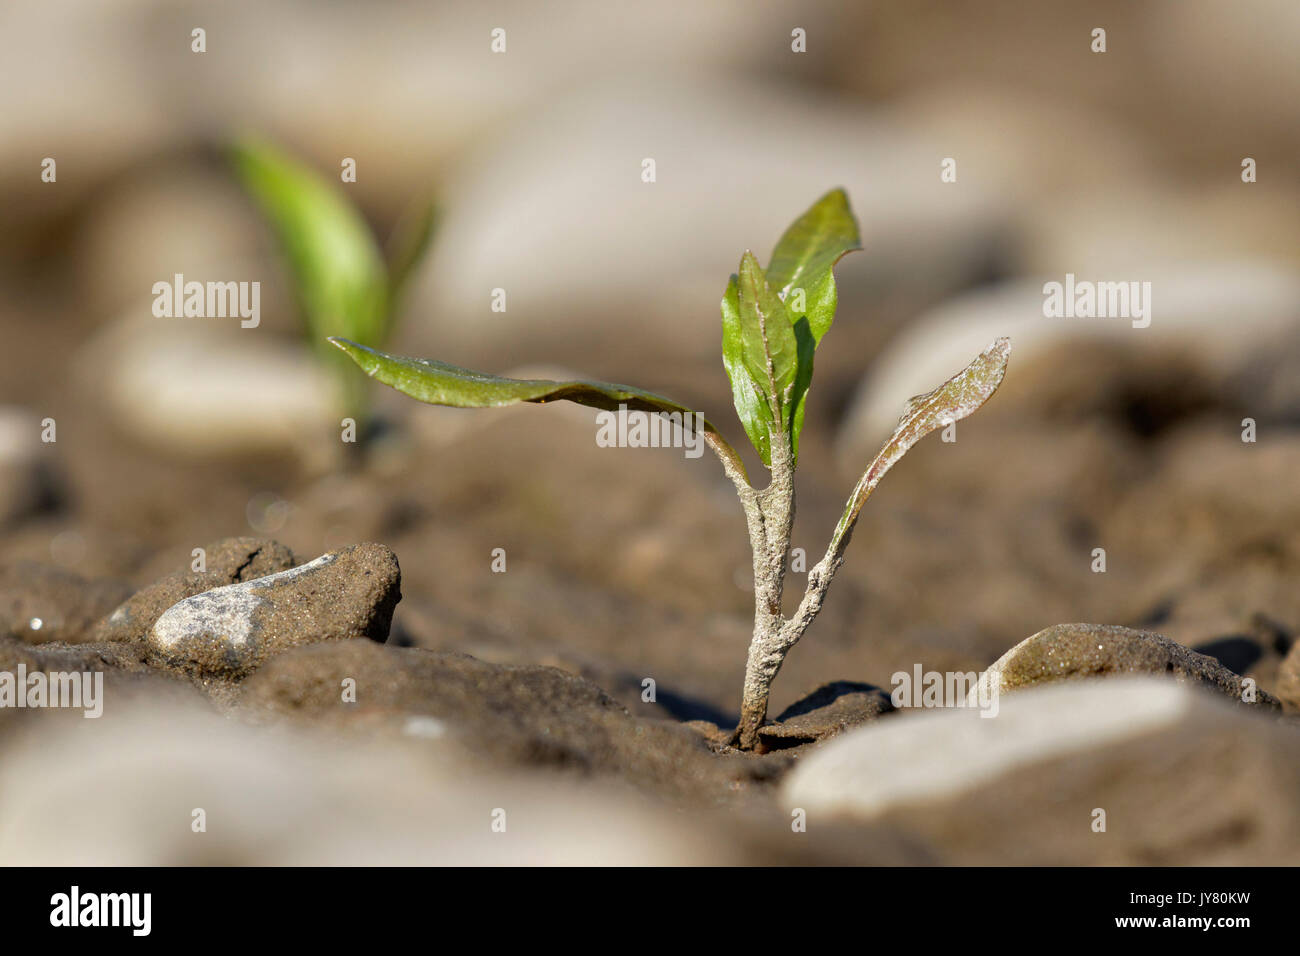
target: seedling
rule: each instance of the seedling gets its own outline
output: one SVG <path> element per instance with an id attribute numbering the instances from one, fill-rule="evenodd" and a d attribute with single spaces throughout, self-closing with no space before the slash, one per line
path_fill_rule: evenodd
<path id="1" fill-rule="evenodd" d="M 332 182 L 268 143 L 251 137 L 236 141 L 229 148 L 230 160 L 241 183 L 273 228 L 290 272 L 308 341 L 336 371 L 349 408 L 364 415 L 364 394 L 347 364 L 325 341 L 333 334 L 370 346 L 382 346 L 392 331 L 396 311 L 410 276 L 429 246 L 436 212 L 430 202 L 415 204 L 390 236 L 385 253 L 380 250 L 369 227 L 340 182 Z"/>
<path id="2" fill-rule="evenodd" d="M 755 619 L 745 675 L 741 717 L 732 739 L 743 749 L 754 749 L 766 717 L 770 687 L 785 658 L 819 613 L 828 587 L 841 564 L 860 511 L 886 472 L 924 435 L 973 414 L 992 395 L 1003 379 L 1010 351 L 1009 339 L 999 338 L 963 370 L 932 391 L 910 398 L 894 431 L 854 487 L 823 558 L 809 572 L 805 593 L 793 617 L 783 616 L 782 596 L 795 508 L 794 478 L 806 397 L 812 377 L 815 350 L 832 323 L 838 301 L 832 266 L 846 253 L 861 248 L 857 224 L 841 189 L 823 196 L 784 232 L 765 271 L 748 251 L 722 297 L 722 356 L 742 425 L 771 476 L 765 489 L 752 487 L 740 456 L 711 423 L 703 420 L 704 439 L 735 486 L 746 518 L 753 554 Z M 563 399 L 605 410 L 627 409 L 655 413 L 678 413 L 689 423 L 690 410 L 666 398 L 629 386 L 585 380 L 558 381 L 505 379 L 436 361 L 393 356 L 345 339 L 330 338 L 370 376 L 423 402 L 458 407 L 496 407 L 523 402 L 542 403 Z"/>

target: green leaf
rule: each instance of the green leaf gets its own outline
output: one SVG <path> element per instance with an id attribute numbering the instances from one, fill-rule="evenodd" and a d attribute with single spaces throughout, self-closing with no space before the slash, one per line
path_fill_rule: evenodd
<path id="1" fill-rule="evenodd" d="M 832 552 L 851 530 L 864 504 L 885 474 L 917 442 L 931 432 L 973 414 L 992 396 L 1003 380 L 1010 356 L 1010 339 L 1003 337 L 996 340 L 964 369 L 934 390 L 909 399 L 894 431 L 858 482 L 832 538 Z"/>
<path id="2" fill-rule="evenodd" d="M 739 296 L 738 277 L 732 274 L 721 302 L 723 335 L 722 346 L 723 363 L 732 386 L 734 406 L 746 433 L 764 464 L 770 466 L 770 442 L 769 429 L 773 420 L 768 404 L 761 398 L 758 387 L 744 365 Z"/>
<path id="3" fill-rule="evenodd" d="M 671 400 L 631 386 L 580 379 L 564 381 L 533 379 L 519 380 L 478 372 L 439 361 L 398 356 L 333 336 L 328 341 L 344 352 L 369 376 L 424 403 L 464 408 L 501 407 L 524 402 L 541 404 L 561 399 L 596 408 L 616 411 L 623 404 L 630 410 L 673 413 L 692 416 L 693 411 Z M 744 476 L 745 472 L 740 458 L 710 422 L 703 420 L 704 438 L 724 460 Z"/>
<path id="4" fill-rule="evenodd" d="M 770 466 L 769 430 L 775 420 L 786 430 L 796 464 L 815 349 L 832 322 L 838 301 L 832 266 L 847 252 L 861 248 L 859 231 L 843 189 L 834 189 L 823 196 L 787 229 L 776 246 L 765 274 L 749 252 L 743 260 L 739 280 L 733 276 L 722 302 L 723 330 L 723 361 L 732 384 L 733 398 L 741 422 L 765 465 Z"/>
<path id="5" fill-rule="evenodd" d="M 803 425 L 807 393 L 813 376 L 816 343 L 811 332 L 807 317 L 799 317 L 793 325 L 798 348 L 797 371 L 792 393 L 793 412 L 789 431 L 793 460 L 797 466 L 800 435 Z"/>
<path id="6" fill-rule="evenodd" d="M 770 408 L 772 420 L 787 428 L 792 419 L 793 408 L 791 399 L 798 366 L 798 345 L 790 318 L 780 298 L 767 282 L 762 270 L 752 253 L 746 252 L 741 261 L 739 275 L 739 307 L 743 363 Z"/>
<path id="7" fill-rule="evenodd" d="M 791 225 L 777 242 L 766 273 L 768 283 L 783 296 L 794 320 L 806 315 L 814 342 L 818 344 L 833 321 L 837 297 L 832 268 L 844 254 L 862 248 L 858 227 L 843 189 L 834 189 L 823 196 Z M 794 292 L 803 288 L 805 303 L 804 309 L 795 308 Z"/>
<path id="8" fill-rule="evenodd" d="M 388 318 L 388 279 L 386 267 L 367 224 L 337 186 L 265 142 L 251 138 L 238 141 L 231 148 L 231 159 L 239 178 L 273 226 L 294 277 L 299 302 L 307 321 L 310 341 L 321 344 L 327 335 L 342 335 L 365 343 L 378 344 L 384 340 Z"/>

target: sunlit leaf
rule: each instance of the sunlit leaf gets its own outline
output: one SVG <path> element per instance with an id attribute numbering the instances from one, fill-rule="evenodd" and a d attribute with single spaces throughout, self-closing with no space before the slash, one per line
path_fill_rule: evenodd
<path id="1" fill-rule="evenodd" d="M 780 298 L 767 282 L 761 268 L 752 254 L 748 252 L 742 257 L 739 274 L 739 306 L 744 365 L 770 406 L 774 419 L 779 419 L 788 427 L 792 410 L 789 401 L 798 366 L 798 347 L 790 318 Z"/>
<path id="2" fill-rule="evenodd" d="M 561 381 L 534 379 L 512 379 L 471 370 L 435 360 L 396 356 L 333 336 L 329 341 L 344 352 L 369 376 L 407 395 L 425 403 L 464 408 L 501 407 L 521 403 L 542 403 L 565 400 L 600 409 L 617 411 L 621 405 L 630 410 L 668 413 L 695 414 L 692 410 L 671 400 L 631 386 L 580 379 Z M 705 439 L 744 476 L 744 469 L 739 458 L 712 424 L 704 420 Z"/>
<path id="3" fill-rule="evenodd" d="M 761 397 L 759 388 L 745 367 L 743 356 L 744 345 L 742 336 L 737 275 L 732 274 L 721 303 L 723 335 L 722 346 L 723 363 L 731 383 L 735 408 L 746 433 L 765 465 L 770 465 L 770 443 L 769 428 L 773 420 L 768 403 Z"/>
<path id="4" fill-rule="evenodd" d="M 843 189 L 834 189 L 823 196 L 789 227 L 777 243 L 766 271 L 767 283 L 784 297 L 793 322 L 806 315 L 814 342 L 818 344 L 833 321 L 837 297 L 832 268 L 844 254 L 861 248 L 859 229 Z M 804 309 L 796 308 L 796 292 L 803 289 Z"/>
<path id="5" fill-rule="evenodd" d="M 838 299 L 832 266 L 847 252 L 861 248 L 858 228 L 843 190 L 833 190 L 822 197 L 789 227 L 778 242 L 766 273 L 748 252 L 742 263 L 739 279 L 734 275 L 723 299 L 723 361 L 732 384 L 734 402 L 742 424 L 765 465 L 770 465 L 769 429 L 779 420 L 797 461 L 807 395 L 812 381 L 815 349 L 833 321 Z"/>

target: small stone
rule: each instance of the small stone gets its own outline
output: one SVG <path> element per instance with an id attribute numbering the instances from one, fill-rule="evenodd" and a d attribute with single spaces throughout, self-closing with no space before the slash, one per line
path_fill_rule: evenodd
<path id="1" fill-rule="evenodd" d="M 1200 654 L 1157 633 L 1116 626 L 1085 624 L 1063 624 L 1046 628 L 1016 645 L 982 673 L 978 684 L 970 693 L 968 704 L 985 699 L 992 693 L 1001 693 L 1050 681 L 1125 674 L 1167 675 L 1212 689 L 1240 703 L 1276 710 L 1281 706 L 1278 699 L 1255 686 L 1253 701 L 1242 678 L 1208 655 Z"/>
<path id="2" fill-rule="evenodd" d="M 232 537 L 209 544 L 203 547 L 205 570 L 201 572 L 184 570 L 163 578 L 136 593 L 97 625 L 95 639 L 101 641 L 143 641 L 154 623 L 166 610 L 184 599 L 219 587 L 246 582 L 295 567 L 297 562 L 291 550 L 276 541 L 245 537 Z"/>
<path id="3" fill-rule="evenodd" d="M 309 644 L 365 638 L 381 643 L 386 641 L 393 611 L 400 598 L 400 571 L 395 554 L 384 545 L 366 543 L 324 555 L 304 565 L 245 582 L 224 586 L 188 597 L 168 609 L 154 622 L 146 641 L 160 662 L 203 676 L 236 679 L 246 676 L 270 657 L 291 648 Z"/>
<path id="4" fill-rule="evenodd" d="M 1300 733 L 1257 708 L 1236 707 L 1191 685 L 1147 676 L 1050 684 L 1007 696 L 992 719 L 972 708 L 935 709 L 861 727 L 824 744 L 801 759 L 783 785 L 782 803 L 806 810 L 811 824 L 839 820 L 900 828 L 934 848 L 938 862 L 946 864 L 1064 865 L 1295 865 L 1300 835 Z"/>

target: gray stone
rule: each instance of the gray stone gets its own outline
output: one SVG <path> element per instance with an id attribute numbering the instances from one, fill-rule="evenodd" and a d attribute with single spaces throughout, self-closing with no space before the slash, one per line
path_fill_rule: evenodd
<path id="1" fill-rule="evenodd" d="M 783 785 L 782 802 L 807 811 L 810 830 L 835 821 L 900 827 L 931 843 L 944 863 L 1152 865 L 1219 864 L 1293 865 L 1300 860 L 1300 731 L 1262 711 L 1233 706 L 1193 686 L 1149 677 L 1132 677 L 1103 681 L 1082 681 L 1035 688 L 1002 699 L 996 718 L 986 719 L 973 708 L 935 710 L 872 724 L 831 740 L 801 760 Z"/>
<path id="2" fill-rule="evenodd" d="M 978 684 L 970 693 L 970 701 L 1046 682 L 1100 676 L 1145 674 L 1164 675 L 1212 689 L 1238 702 L 1276 711 L 1281 706 L 1276 697 L 1250 685 L 1211 656 L 1196 652 L 1157 633 L 1116 626 L 1085 624 L 1061 624 L 1044 629 L 1016 645 L 982 673 Z"/>
<path id="3" fill-rule="evenodd" d="M 136 593 L 96 625 L 95 638 L 102 641 L 143 640 L 159 616 L 181 600 L 223 586 L 246 582 L 294 567 L 297 562 L 291 550 L 278 542 L 250 537 L 233 537 L 204 545 L 204 572 L 183 570 L 163 578 Z"/>
<path id="4" fill-rule="evenodd" d="M 381 643 L 386 640 L 394 607 L 400 599 L 400 571 L 395 554 L 384 545 L 366 543 L 324 555 L 304 565 L 245 582 L 229 585 L 188 597 L 169 608 L 153 624 L 146 643 L 159 662 L 200 676 L 233 679 L 247 675 L 270 657 L 290 648 L 315 643 L 367 638 Z"/>

